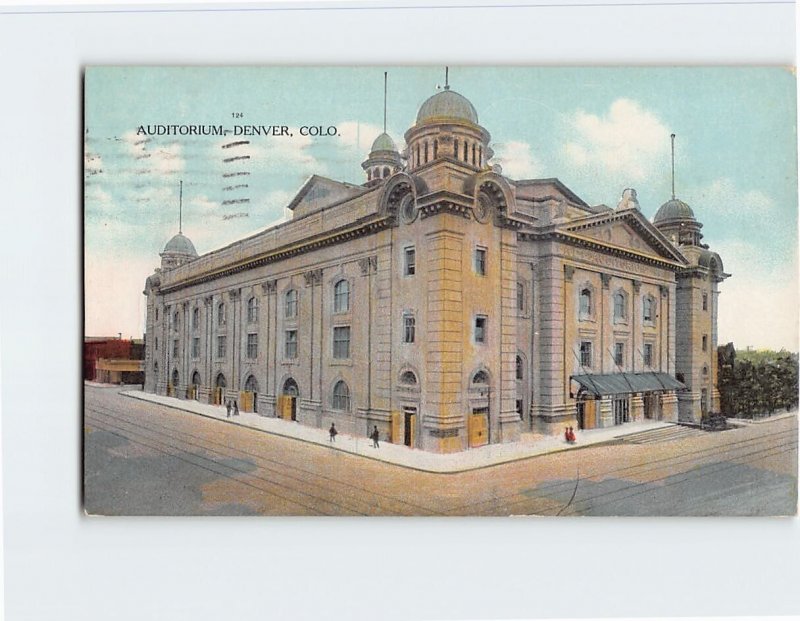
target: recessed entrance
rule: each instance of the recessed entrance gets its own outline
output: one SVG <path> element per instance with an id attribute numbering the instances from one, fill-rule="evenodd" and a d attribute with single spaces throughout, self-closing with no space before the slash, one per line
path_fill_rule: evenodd
<path id="1" fill-rule="evenodd" d="M 258 383 L 256 379 L 253 375 L 249 375 L 245 383 L 244 390 L 241 394 L 240 398 L 242 407 L 241 406 L 242 411 L 249 412 L 257 412 L 257 403 Z"/>
<path id="2" fill-rule="evenodd" d="M 489 407 L 478 407 L 473 409 L 469 416 L 468 427 L 469 444 L 470 448 L 474 448 L 486 445 L 489 441 L 488 429 Z"/>
<path id="3" fill-rule="evenodd" d="M 278 415 L 285 420 L 297 421 L 297 400 L 299 396 L 299 389 L 296 381 L 292 378 L 288 378 L 284 383 L 278 405 Z"/>
<path id="4" fill-rule="evenodd" d="M 417 414 L 417 411 L 415 407 L 404 407 L 403 414 L 404 412 L 404 444 L 409 447 L 414 447 L 415 443 L 415 430 Z"/>

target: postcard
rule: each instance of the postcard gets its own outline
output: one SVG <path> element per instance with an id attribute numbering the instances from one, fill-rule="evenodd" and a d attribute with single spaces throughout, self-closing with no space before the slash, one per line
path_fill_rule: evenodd
<path id="1" fill-rule="evenodd" d="M 798 406 L 796 77 L 790 68 L 373 67 L 198 67 L 95 66 L 86 68 L 84 86 L 84 508 L 91 515 L 709 516 L 796 515 Z"/>

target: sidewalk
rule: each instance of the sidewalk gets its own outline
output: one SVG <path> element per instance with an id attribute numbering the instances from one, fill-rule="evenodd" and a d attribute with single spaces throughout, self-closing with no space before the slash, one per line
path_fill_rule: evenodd
<path id="1" fill-rule="evenodd" d="M 439 473 L 458 473 L 557 452 L 565 451 L 605 442 L 631 434 L 654 429 L 669 427 L 674 424 L 663 422 L 650 422 L 629 423 L 621 427 L 579 431 L 577 445 L 567 445 L 561 436 L 547 436 L 531 433 L 523 433 L 520 442 L 489 445 L 453 454 L 435 454 L 381 441 L 379 449 L 373 448 L 371 439 L 339 433 L 334 443 L 330 443 L 327 429 L 312 428 L 294 422 L 242 412 L 238 417 L 227 418 L 225 407 L 206 404 L 132 390 L 119 392 L 124 396 L 162 405 L 190 413 L 257 430 L 322 446 L 356 455 L 426 472 Z"/>
<path id="2" fill-rule="evenodd" d="M 731 417 L 727 420 L 732 424 L 744 426 L 757 425 L 773 422 L 779 420 L 798 416 L 798 410 L 793 410 L 779 414 L 769 415 L 754 419 L 736 418 Z"/>

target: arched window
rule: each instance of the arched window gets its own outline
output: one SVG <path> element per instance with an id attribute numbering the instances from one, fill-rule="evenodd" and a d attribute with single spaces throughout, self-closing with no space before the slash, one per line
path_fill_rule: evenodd
<path id="1" fill-rule="evenodd" d="M 433 159 L 436 159 L 438 155 L 438 139 L 434 139 L 433 144 Z"/>
<path id="2" fill-rule="evenodd" d="M 648 322 L 652 322 L 655 318 L 655 300 L 650 296 L 646 296 L 643 300 L 643 309 L 642 313 L 643 317 L 643 321 Z"/>
<path id="3" fill-rule="evenodd" d="M 428 143 L 427 140 L 424 144 L 424 161 L 426 164 L 429 160 L 429 154 Z"/>
<path id="4" fill-rule="evenodd" d="M 475 165 L 476 163 L 476 146 L 473 142 L 472 147 L 472 164 Z"/>
<path id="5" fill-rule="evenodd" d="M 297 384 L 295 380 L 290 377 L 284 383 L 282 390 L 282 394 L 288 396 L 299 397 L 299 389 Z"/>
<path id="6" fill-rule="evenodd" d="M 400 383 L 407 385 L 417 385 L 417 378 L 413 371 L 407 370 L 402 373 L 400 377 Z"/>
<path id="7" fill-rule="evenodd" d="M 179 373 L 177 369 L 174 369 L 172 375 L 172 384 L 173 386 L 177 386 L 179 382 Z"/>
<path id="8" fill-rule="evenodd" d="M 192 384 L 196 386 L 198 386 L 202 383 L 200 375 L 198 371 L 194 371 L 193 375 L 192 376 Z"/>
<path id="9" fill-rule="evenodd" d="M 225 303 L 220 303 L 218 306 L 218 325 L 223 327 L 226 323 L 225 308 Z"/>
<path id="10" fill-rule="evenodd" d="M 294 318 L 297 316 L 298 308 L 298 294 L 297 290 L 293 289 L 288 291 L 285 295 L 285 318 Z"/>
<path id="11" fill-rule="evenodd" d="M 367 171 L 368 181 L 371 181 L 372 179 L 372 169 L 368 169 Z"/>
<path id="12" fill-rule="evenodd" d="M 466 163 L 468 160 L 468 145 L 466 141 L 465 140 L 463 147 L 463 159 Z"/>
<path id="13" fill-rule="evenodd" d="M 626 297 L 623 291 L 617 291 L 613 297 L 613 317 L 615 321 L 626 320 Z"/>
<path id="14" fill-rule="evenodd" d="M 458 158 L 458 151 L 459 143 L 457 139 L 454 139 L 454 150 L 453 154 L 456 159 Z"/>
<path id="15" fill-rule="evenodd" d="M 349 281 L 342 279 L 337 282 L 334 287 L 334 312 L 339 313 L 350 311 L 350 298 Z"/>
<path id="16" fill-rule="evenodd" d="M 390 170 L 388 167 L 384 167 L 383 170 L 383 177 L 386 178 L 390 175 Z"/>
<path id="17" fill-rule="evenodd" d="M 489 379 L 488 374 L 485 370 L 481 370 L 476 372 L 472 379 L 472 385 L 489 385 Z"/>
<path id="18" fill-rule="evenodd" d="M 215 387 L 218 388 L 226 388 L 226 381 L 224 375 L 221 373 L 219 373 L 216 378 L 215 383 Z"/>
<path id="19" fill-rule="evenodd" d="M 200 311 L 198 307 L 193 308 L 192 319 L 192 327 L 195 331 L 199 328 L 200 318 Z"/>
<path id="20" fill-rule="evenodd" d="M 258 300 L 255 296 L 248 299 L 247 308 L 247 319 L 249 323 L 254 323 L 258 321 Z"/>
<path id="21" fill-rule="evenodd" d="M 581 318 L 587 318 L 591 316 L 593 310 L 592 301 L 592 291 L 588 287 L 581 289 L 580 295 L 580 299 L 579 310 Z"/>
<path id="22" fill-rule="evenodd" d="M 347 384 L 343 381 L 338 381 L 334 387 L 332 401 L 332 405 L 333 409 L 345 411 L 350 411 L 350 392 Z"/>
<path id="23" fill-rule="evenodd" d="M 703 376 L 707 376 L 709 371 L 708 370 L 708 366 L 706 365 L 704 365 L 702 371 Z"/>
<path id="24" fill-rule="evenodd" d="M 159 366 L 157 361 L 153 363 L 153 370 L 154 380 L 158 381 L 159 371 Z"/>
<path id="25" fill-rule="evenodd" d="M 516 358 L 516 380 L 522 380 L 524 376 L 524 366 L 523 361 L 521 356 L 517 355 Z"/>
<path id="26" fill-rule="evenodd" d="M 480 144 L 478 147 L 478 164 L 481 168 L 483 166 L 482 153 L 482 147 Z"/>
<path id="27" fill-rule="evenodd" d="M 258 383 L 256 379 L 253 375 L 249 375 L 245 383 L 245 391 L 257 393 L 258 391 Z"/>

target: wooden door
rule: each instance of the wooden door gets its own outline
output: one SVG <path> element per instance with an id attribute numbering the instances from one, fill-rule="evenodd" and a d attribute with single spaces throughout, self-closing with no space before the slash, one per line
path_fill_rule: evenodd
<path id="1" fill-rule="evenodd" d="M 402 413 L 398 411 L 393 411 L 391 414 L 391 442 L 395 444 L 401 444 L 403 440 L 402 419 Z"/>
<path id="2" fill-rule="evenodd" d="M 416 414 L 408 412 L 405 413 L 404 438 L 404 444 L 409 447 L 415 447 L 415 432 Z"/>
<path id="3" fill-rule="evenodd" d="M 470 448 L 474 448 L 486 445 L 488 442 L 488 422 L 485 414 L 470 414 L 468 418 L 468 430 L 469 444 Z"/>
<path id="4" fill-rule="evenodd" d="M 596 428 L 596 400 L 588 400 L 584 402 L 584 429 L 592 429 Z"/>

